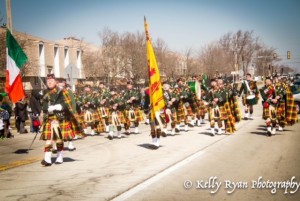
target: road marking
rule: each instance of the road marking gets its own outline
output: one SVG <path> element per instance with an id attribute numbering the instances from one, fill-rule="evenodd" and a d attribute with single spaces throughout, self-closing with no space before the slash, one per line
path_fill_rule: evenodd
<path id="1" fill-rule="evenodd" d="M 10 163 L 2 165 L 0 165 L 0 171 L 4 171 L 12 168 L 18 167 L 24 165 L 25 165 L 36 162 L 41 160 L 43 159 L 39 157 L 37 158 L 31 158 L 24 160 L 17 161 Z"/>
<path id="2" fill-rule="evenodd" d="M 120 194 L 113 198 L 112 201 L 121 201 L 129 199 L 130 197 L 146 188 L 152 184 L 156 182 L 183 166 L 202 155 L 205 153 L 205 149 L 225 139 L 232 135 L 227 135 L 222 138 L 204 147 L 200 150 L 189 156 L 183 160 L 179 162 L 160 172 L 153 176 L 152 176 L 145 180 L 128 190 L 123 193 Z M 237 131 L 242 128 L 245 124 L 248 124 L 253 121 L 241 121 L 237 126 L 236 131 Z"/>
<path id="3" fill-rule="evenodd" d="M 183 166 L 202 155 L 206 152 L 201 150 L 195 153 L 183 160 L 166 169 L 159 173 L 154 176 L 152 176 L 146 180 L 137 185 L 129 190 L 123 193 L 112 199 L 112 201 L 121 201 L 125 200 L 129 198 L 138 192 L 144 189 L 150 185 L 156 182 Z"/>

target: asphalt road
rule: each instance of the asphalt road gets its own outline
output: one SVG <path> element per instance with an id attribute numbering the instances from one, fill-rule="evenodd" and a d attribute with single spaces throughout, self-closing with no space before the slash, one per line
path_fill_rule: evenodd
<path id="1" fill-rule="evenodd" d="M 300 200 L 300 193 L 295 189 L 295 183 L 300 184 L 300 146 L 299 123 L 272 137 L 267 137 L 265 133 L 264 122 L 261 118 L 261 106 L 257 104 L 253 120 L 243 121 L 237 124 L 238 129 L 234 135 L 218 135 L 214 137 L 209 135 L 208 123 L 201 127 L 190 128 L 190 132 L 182 132 L 174 137 L 170 136 L 161 139 L 161 147 L 157 150 L 152 150 L 149 146 L 151 139 L 149 135 L 149 127 L 141 123 L 140 134 L 126 136 L 121 139 L 108 140 L 105 134 L 75 141 L 76 151 L 70 152 L 64 151 L 64 163 L 60 165 L 53 165 L 49 167 L 42 167 L 40 161 L 43 157 L 43 141 L 36 140 L 28 154 L 27 150 L 34 136 L 33 134 L 15 134 L 15 138 L 0 142 L 0 200 L 139 200 L 292 200 Z M 276 189 L 276 193 L 272 194 L 272 188 L 258 188 L 268 181 L 273 184 L 280 182 L 284 183 Z M 288 181 L 294 185 L 286 190 L 283 185 Z M 233 191 L 233 183 L 240 188 Z M 258 183 L 252 188 L 256 181 L 266 181 Z M 56 160 L 54 154 L 52 160 Z"/>

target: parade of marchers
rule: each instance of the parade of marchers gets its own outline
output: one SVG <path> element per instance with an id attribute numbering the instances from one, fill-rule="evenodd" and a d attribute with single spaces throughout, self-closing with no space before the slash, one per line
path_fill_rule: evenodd
<path id="1" fill-rule="evenodd" d="M 230 82 L 217 73 L 209 78 L 204 74 L 188 77 L 179 77 L 173 82 L 162 80 L 162 85 L 164 104 L 164 108 L 152 114 L 150 100 L 149 87 L 136 87 L 132 80 L 128 80 L 124 89 L 110 88 L 101 80 L 97 86 L 85 85 L 82 91 L 73 92 L 64 78 L 56 78 L 54 73 L 47 75 L 46 83 L 47 89 L 32 92 L 30 96 L 16 103 L 13 110 L 9 112 L 3 107 L 9 100 L 7 94 L 2 97 L 1 117 L 2 139 L 14 140 L 10 132 L 10 116 L 14 117 L 19 134 L 28 132 L 24 127 L 29 116 L 30 132 L 41 133 L 40 140 L 45 140 L 44 159 L 40 162 L 44 166 L 50 166 L 54 163 L 59 165 L 64 162 L 63 151 L 77 151 L 73 140 L 98 135 L 104 135 L 109 140 L 120 140 L 125 136 L 131 136 L 139 133 L 139 124 L 144 123 L 149 125 L 151 138 L 150 148 L 154 150 L 161 146 L 161 138 L 187 133 L 191 127 L 197 128 L 204 124 L 209 124 L 210 128 L 208 134 L 212 136 L 219 135 L 232 135 L 236 133 L 236 125 L 241 121 L 250 121 L 257 104 L 263 104 L 262 119 L 265 125 L 265 135 L 270 137 L 283 130 L 288 126 L 292 126 L 299 121 L 295 103 L 291 89 L 294 81 L 277 74 L 273 74 L 265 78 L 264 82 L 258 86 L 258 82 L 254 80 L 251 74 L 247 73 L 244 80 L 239 83 Z M 21 117 L 22 109 L 26 108 L 25 117 Z M 54 162 L 51 158 L 53 154 L 57 154 Z"/>

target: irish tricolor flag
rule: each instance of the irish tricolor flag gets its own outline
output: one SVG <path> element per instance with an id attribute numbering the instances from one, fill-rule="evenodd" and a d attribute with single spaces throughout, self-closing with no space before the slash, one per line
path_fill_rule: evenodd
<path id="1" fill-rule="evenodd" d="M 6 44 L 7 58 L 6 79 L 6 83 L 5 87 L 11 101 L 14 103 L 18 102 L 20 100 L 25 97 L 25 93 L 23 88 L 22 81 L 20 74 L 20 70 L 22 66 L 26 63 L 28 59 L 27 57 L 18 43 L 9 30 L 7 28 L 6 37 Z"/>

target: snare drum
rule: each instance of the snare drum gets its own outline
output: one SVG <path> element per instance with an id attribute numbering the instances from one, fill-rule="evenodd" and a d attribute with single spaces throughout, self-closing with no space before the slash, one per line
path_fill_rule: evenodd
<path id="1" fill-rule="evenodd" d="M 254 105 L 258 103 L 257 102 L 255 95 L 251 94 L 253 95 L 248 95 L 246 98 L 246 103 L 250 105 Z"/>

